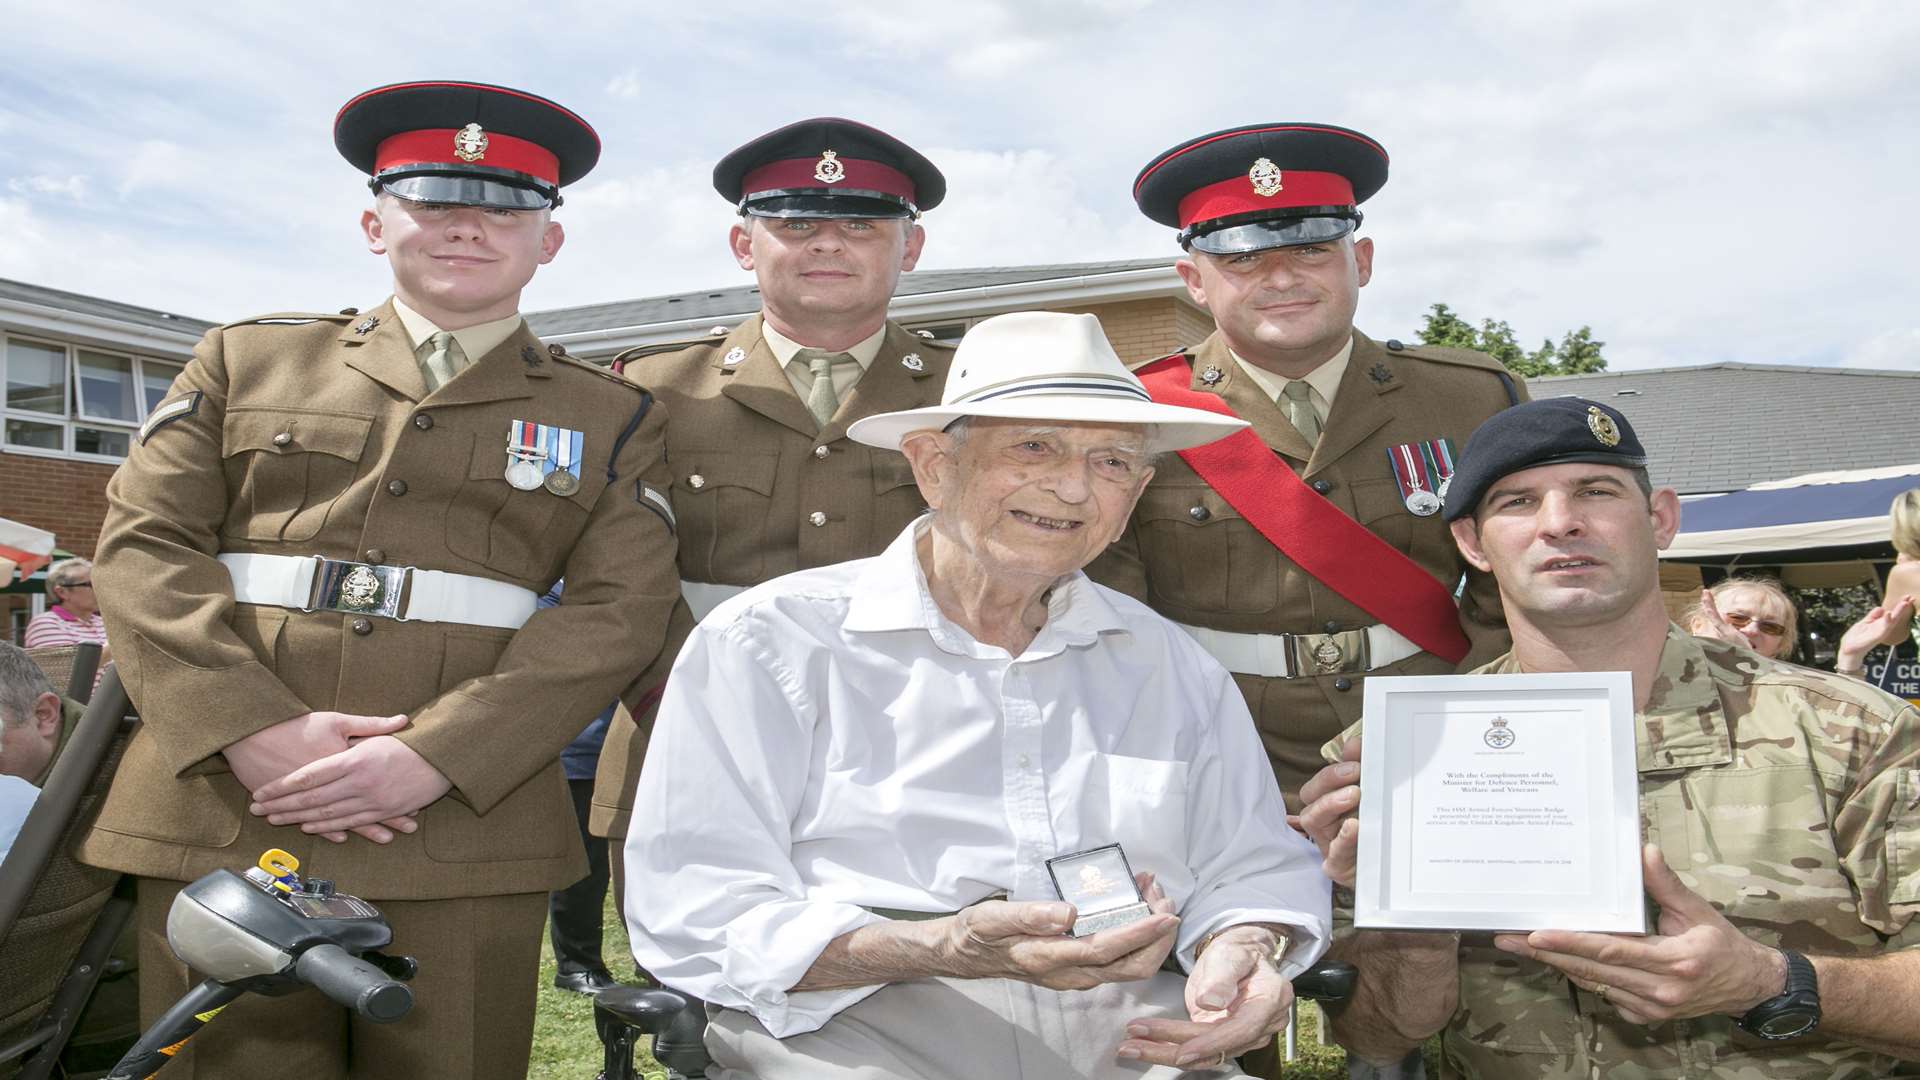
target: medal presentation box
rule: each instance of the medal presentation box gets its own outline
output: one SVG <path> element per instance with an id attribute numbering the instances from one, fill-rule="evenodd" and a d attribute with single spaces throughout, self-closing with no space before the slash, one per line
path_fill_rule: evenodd
<path id="1" fill-rule="evenodd" d="M 1151 914 L 1151 909 L 1138 889 L 1129 861 L 1118 843 L 1048 859 L 1046 864 L 1060 898 L 1076 907 L 1077 917 L 1068 934 L 1075 937 L 1086 937 L 1103 930 L 1126 925 Z"/>
<path id="2" fill-rule="evenodd" d="M 1378 677 L 1365 682 L 1355 926 L 1367 928 L 1503 931 L 1547 929 L 1643 933 L 1646 927 L 1641 875 L 1636 751 L 1631 679 L 1626 672 Z"/>

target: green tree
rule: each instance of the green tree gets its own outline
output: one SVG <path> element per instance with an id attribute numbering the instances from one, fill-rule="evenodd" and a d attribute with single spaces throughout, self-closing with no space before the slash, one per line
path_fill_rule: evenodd
<path id="1" fill-rule="evenodd" d="M 1434 303 L 1426 315 L 1420 339 L 1426 345 L 1472 349 L 1488 353 L 1516 374 L 1529 378 L 1546 375 L 1583 374 L 1604 371 L 1607 365 L 1602 352 L 1605 343 L 1594 339 L 1589 325 L 1564 333 L 1557 346 L 1550 338 L 1543 339 L 1538 349 L 1528 352 L 1519 343 L 1510 325 L 1504 320 L 1484 319 L 1477 328 L 1443 303 Z"/>

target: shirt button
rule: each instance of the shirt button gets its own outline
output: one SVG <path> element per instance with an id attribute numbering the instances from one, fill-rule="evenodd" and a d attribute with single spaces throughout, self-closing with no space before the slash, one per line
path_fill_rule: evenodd
<path id="1" fill-rule="evenodd" d="M 433 428 L 435 422 L 431 414 L 425 413 L 418 413 L 413 418 L 413 423 L 416 428 L 424 431 Z"/>
<path id="2" fill-rule="evenodd" d="M 815 457 L 819 459 L 825 459 L 829 457 L 831 452 L 827 446 L 822 445 L 815 448 L 813 452 Z"/>
<path id="3" fill-rule="evenodd" d="M 1324 495 L 1331 491 L 1335 485 L 1332 482 L 1324 479 L 1313 481 L 1312 487 L 1315 492 Z"/>
<path id="4" fill-rule="evenodd" d="M 373 626 L 369 619 L 363 617 L 354 619 L 350 625 L 352 632 L 360 636 L 367 636 L 372 632 Z"/>
<path id="5" fill-rule="evenodd" d="M 408 485 L 404 480 L 398 479 L 388 482 L 387 489 L 390 494 L 397 497 L 402 496 L 408 491 Z"/>
<path id="6" fill-rule="evenodd" d="M 375 565 L 383 564 L 385 560 L 385 554 L 383 549 L 375 548 L 369 548 L 364 553 L 364 559 L 367 563 Z"/>
<path id="7" fill-rule="evenodd" d="M 1209 519 L 1211 515 L 1209 510 L 1203 505 L 1197 505 L 1189 509 L 1189 517 L 1196 521 L 1205 521 Z"/>
<path id="8" fill-rule="evenodd" d="M 289 445 L 292 441 L 292 434 L 283 431 L 273 436 L 272 441 L 273 445 L 283 447 Z"/>
<path id="9" fill-rule="evenodd" d="M 828 519 L 826 513 L 819 511 L 815 511 L 808 515 L 808 520 L 810 524 L 816 527 L 821 527 L 827 524 Z"/>
<path id="10" fill-rule="evenodd" d="M 1352 686 L 1352 682 L 1349 678 L 1342 676 L 1334 680 L 1333 686 L 1336 691 L 1344 692 L 1350 690 Z"/>

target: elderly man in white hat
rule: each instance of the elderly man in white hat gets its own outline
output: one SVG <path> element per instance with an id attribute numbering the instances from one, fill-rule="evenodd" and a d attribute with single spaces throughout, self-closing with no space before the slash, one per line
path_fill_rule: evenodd
<path id="1" fill-rule="evenodd" d="M 1160 452 L 1202 445 L 1245 426 L 1233 417 L 1154 403 L 1118 359 L 1092 316 L 1034 312 L 998 316 L 974 327 L 953 359 L 942 406 L 871 416 L 851 427 L 853 439 L 906 453 L 929 508 L 879 556 L 786 575 L 729 600 L 703 620 L 674 665 L 643 771 L 628 849 L 627 917 L 638 961 L 663 982 L 715 1005 L 706 1041 L 718 1077 L 1147 1077 L 1231 1073 L 1230 1056 L 1269 1042 L 1287 1018 L 1292 979 L 1324 950 L 1330 894 L 1313 849 L 1285 825 L 1283 804 L 1245 705 L 1227 672 L 1173 624 L 1080 571 L 1120 534 Z"/>

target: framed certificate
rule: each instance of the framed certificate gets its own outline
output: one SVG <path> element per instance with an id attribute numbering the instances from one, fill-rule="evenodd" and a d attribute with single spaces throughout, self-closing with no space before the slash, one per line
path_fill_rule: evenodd
<path id="1" fill-rule="evenodd" d="M 1625 672 L 1377 677 L 1365 681 L 1355 925 L 1366 928 L 1526 931 L 1538 929 L 1643 933 L 1646 927 L 1641 874 L 1636 752 L 1631 677 Z"/>

